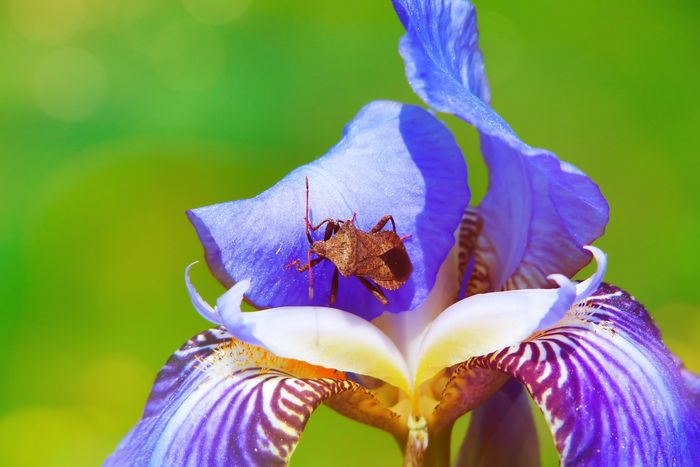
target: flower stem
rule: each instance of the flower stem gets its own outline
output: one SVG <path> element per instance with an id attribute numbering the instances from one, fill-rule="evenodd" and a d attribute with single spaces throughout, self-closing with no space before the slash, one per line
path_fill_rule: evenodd
<path id="1" fill-rule="evenodd" d="M 431 432 L 427 449 L 426 449 L 423 461 L 423 467 L 450 467 L 450 461 L 451 439 L 452 423 L 449 426 L 445 427 L 438 432 Z"/>
<path id="2" fill-rule="evenodd" d="M 429 435 L 423 419 L 423 424 L 416 426 L 411 426 L 409 432 L 404 453 L 404 467 L 450 467 L 450 446 L 452 425 L 447 426 L 438 432 L 431 432 Z"/>

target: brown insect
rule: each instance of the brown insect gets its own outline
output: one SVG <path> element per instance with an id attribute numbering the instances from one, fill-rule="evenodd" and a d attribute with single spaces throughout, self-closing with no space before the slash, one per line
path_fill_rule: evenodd
<path id="1" fill-rule="evenodd" d="M 325 260 L 332 262 L 335 267 L 332 278 L 329 304 L 333 304 L 337 297 L 339 273 L 345 277 L 354 276 L 369 290 L 374 297 L 384 305 L 388 305 L 388 300 L 381 289 L 396 290 L 406 283 L 413 270 L 412 264 L 403 243 L 410 235 L 399 237 L 393 217 L 389 215 L 384 215 L 369 232 L 362 231 L 355 226 L 356 212 L 350 220 L 326 219 L 314 227 L 309 222 L 309 185 L 306 177 L 306 235 L 310 245 L 307 255 L 307 263 L 302 265 L 299 259 L 287 265 L 287 269 L 295 265 L 298 272 L 309 271 L 309 298 L 313 297 L 313 285 L 312 267 Z M 310 234 L 325 225 L 324 240 L 315 241 Z M 391 221 L 392 230 L 381 230 Z M 312 260 L 312 253 L 318 257 Z"/>

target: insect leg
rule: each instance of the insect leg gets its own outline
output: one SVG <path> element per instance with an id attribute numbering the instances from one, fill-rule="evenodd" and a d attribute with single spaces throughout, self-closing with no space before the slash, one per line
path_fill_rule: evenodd
<path id="1" fill-rule="evenodd" d="M 298 272 L 303 272 L 309 269 L 309 263 L 304 263 L 306 264 L 301 265 L 301 260 L 297 259 L 286 265 L 285 268 L 288 269 L 294 266 Z M 315 266 L 326 258 L 319 257 L 319 258 L 312 259 L 310 263 L 312 267 Z"/>
<path id="2" fill-rule="evenodd" d="M 326 224 L 335 226 L 339 224 L 340 223 L 336 220 L 331 218 L 327 218 L 320 223 L 318 225 L 314 226 L 309 225 L 310 230 L 315 232 L 317 230 L 321 227 Z"/>
<path id="3" fill-rule="evenodd" d="M 340 223 L 336 221 L 331 221 L 333 222 L 328 222 L 324 235 L 324 241 L 325 241 L 329 240 L 332 236 L 334 234 L 338 232 L 340 228 Z"/>
<path id="4" fill-rule="evenodd" d="M 360 276 L 355 276 L 372 294 L 374 297 L 384 305 L 388 305 L 388 300 L 382 291 L 377 286 L 366 279 Z"/>
<path id="5" fill-rule="evenodd" d="M 338 287 L 339 272 L 338 268 L 335 268 L 333 273 L 331 285 L 331 290 L 330 294 L 329 305 L 333 305 L 337 297 Z"/>
<path id="6" fill-rule="evenodd" d="M 376 233 L 380 231 L 387 223 L 387 222 L 391 221 L 392 227 L 394 232 L 396 233 L 396 227 L 395 222 L 392 215 L 384 215 L 379 221 L 370 231 L 370 233 Z"/>
<path id="7" fill-rule="evenodd" d="M 308 240 L 309 244 L 313 244 L 313 240 L 310 233 L 309 209 L 309 184 L 308 177 L 305 177 L 306 193 L 305 216 L 305 222 L 306 236 Z"/>
<path id="8" fill-rule="evenodd" d="M 312 284 L 313 280 L 312 267 L 313 266 L 311 258 L 311 250 L 310 248 L 307 252 L 307 263 L 309 274 L 308 272 L 309 278 L 309 299 L 313 299 L 313 288 Z M 320 258 L 315 258 L 318 259 Z"/>

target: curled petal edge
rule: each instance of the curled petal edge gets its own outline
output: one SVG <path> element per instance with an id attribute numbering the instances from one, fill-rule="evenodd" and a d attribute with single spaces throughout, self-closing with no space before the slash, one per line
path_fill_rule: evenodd
<path id="1" fill-rule="evenodd" d="M 189 279 L 190 264 L 186 270 L 186 285 L 195 309 L 207 320 L 222 325 L 236 338 L 249 344 L 261 347 L 280 357 L 299 360 L 318 366 L 370 376 L 394 385 L 407 393 L 411 393 L 406 363 L 402 355 L 391 340 L 374 325 L 351 313 L 328 307 L 303 306 L 274 308 L 252 312 L 243 312 L 240 307 L 243 296 L 250 286 L 250 280 L 241 280 L 218 299 L 215 308 L 208 304 L 198 293 Z"/>

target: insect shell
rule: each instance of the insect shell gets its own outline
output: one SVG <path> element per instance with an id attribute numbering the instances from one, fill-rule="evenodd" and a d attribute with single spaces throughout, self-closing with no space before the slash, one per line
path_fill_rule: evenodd
<path id="1" fill-rule="evenodd" d="M 371 279 L 376 285 L 388 290 L 396 290 L 406 283 L 412 273 L 413 267 L 402 239 L 394 230 L 380 231 L 389 219 L 394 220 L 390 216 L 386 216 L 369 232 L 365 232 L 357 228 L 353 218 L 340 224 L 339 229 L 327 240 L 322 240 L 312 243 L 310 248 L 311 252 L 332 262 L 343 277 L 358 276 Z"/>
<path id="2" fill-rule="evenodd" d="M 313 298 L 313 282 L 312 267 L 327 259 L 335 266 L 332 278 L 329 303 L 332 305 L 336 300 L 338 288 L 338 274 L 347 277 L 354 276 L 365 286 L 374 297 L 384 305 L 388 305 L 388 300 L 381 289 L 396 290 L 406 283 L 412 273 L 413 267 L 403 241 L 410 236 L 400 237 L 396 232 L 395 221 L 391 215 L 384 215 L 368 233 L 359 229 L 355 225 L 356 214 L 350 220 L 341 220 L 329 218 L 313 227 L 309 220 L 309 184 L 306 178 L 306 214 L 305 218 L 306 234 L 310 247 L 307 253 L 307 263 L 302 265 L 299 258 L 286 266 L 296 266 L 297 272 L 309 271 L 309 297 Z M 324 240 L 314 241 L 311 234 L 325 225 Z M 381 230 L 391 221 L 392 230 Z M 312 260 L 312 254 L 318 256 Z"/>

